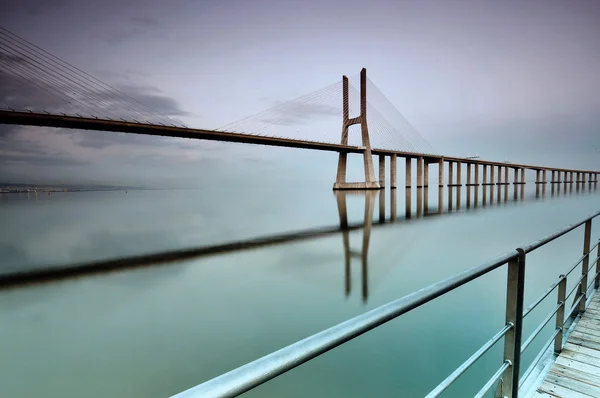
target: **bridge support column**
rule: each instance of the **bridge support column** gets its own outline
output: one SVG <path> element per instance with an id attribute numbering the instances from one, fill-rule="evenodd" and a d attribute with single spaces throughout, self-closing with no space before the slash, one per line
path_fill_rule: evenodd
<path id="1" fill-rule="evenodd" d="M 390 158 L 390 188 L 393 189 L 397 188 L 397 156 L 396 154 L 392 154 Z"/>
<path id="2" fill-rule="evenodd" d="M 406 171 L 405 180 L 405 185 L 407 189 L 411 188 L 412 177 L 411 173 L 412 159 L 408 157 L 406 159 L 405 157 L 405 162 L 406 168 L 405 166 Z"/>
<path id="3" fill-rule="evenodd" d="M 429 164 L 427 160 L 424 160 L 424 166 L 423 164 L 424 171 L 423 186 L 426 188 L 428 188 L 429 175 Z"/>
<path id="4" fill-rule="evenodd" d="M 379 155 L 379 184 L 380 188 L 384 188 L 385 186 L 385 155 Z"/>
<path id="5" fill-rule="evenodd" d="M 459 188 L 459 192 L 462 185 L 462 180 L 461 176 L 462 170 L 462 164 L 459 160 L 457 163 L 457 185 Z"/>
<path id="6" fill-rule="evenodd" d="M 492 165 L 490 165 L 490 185 L 495 185 L 495 179 L 494 166 Z"/>
<path id="7" fill-rule="evenodd" d="M 502 185 L 502 166 L 497 166 L 497 168 L 498 180 L 497 185 Z"/>
<path id="8" fill-rule="evenodd" d="M 475 186 L 479 186 L 479 164 L 475 163 L 474 164 L 474 184 Z"/>
<path id="9" fill-rule="evenodd" d="M 536 184 L 539 184 L 540 182 L 540 174 L 541 174 L 540 170 L 536 170 Z"/>
<path id="10" fill-rule="evenodd" d="M 348 146 L 348 131 L 350 126 L 356 124 L 360 124 L 361 130 L 362 146 L 364 147 L 363 158 L 365 177 L 365 182 L 346 183 L 347 153 L 340 153 L 339 157 L 336 181 L 333 186 L 333 190 L 354 189 L 379 189 L 381 188 L 375 177 L 369 136 L 367 122 L 367 103 L 366 92 L 367 82 L 366 69 L 362 68 L 360 76 L 360 116 L 350 119 L 349 112 L 348 78 L 344 75 L 342 80 L 343 86 L 343 123 L 341 139 L 341 145 Z"/>
<path id="11" fill-rule="evenodd" d="M 467 163 L 466 166 L 466 173 L 467 171 L 466 180 L 466 185 L 467 187 L 471 186 L 471 163 Z"/>
<path id="12" fill-rule="evenodd" d="M 438 164 L 439 173 L 438 178 L 438 184 L 439 188 L 443 188 L 444 184 L 444 159 L 443 157 L 439 159 Z"/>
<path id="13" fill-rule="evenodd" d="M 448 165 L 449 178 L 448 185 L 450 187 L 452 187 L 454 183 L 453 172 L 453 162 L 449 160 Z"/>
<path id="14" fill-rule="evenodd" d="M 487 185 L 487 168 L 488 166 L 484 164 L 482 167 L 483 167 L 483 176 L 482 185 Z M 485 189 L 484 190 L 485 192 Z"/>
<path id="15" fill-rule="evenodd" d="M 423 186 L 423 157 L 418 157 L 417 160 L 417 188 L 422 188 Z"/>

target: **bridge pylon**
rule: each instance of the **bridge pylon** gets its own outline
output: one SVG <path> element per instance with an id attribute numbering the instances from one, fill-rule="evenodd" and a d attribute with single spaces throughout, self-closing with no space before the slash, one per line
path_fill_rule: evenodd
<path id="1" fill-rule="evenodd" d="M 381 187 L 379 183 L 375 178 L 372 156 L 367 123 L 367 107 L 366 88 L 367 84 L 366 69 L 362 68 L 360 76 L 360 116 L 349 119 L 349 101 L 348 78 L 343 75 L 343 122 L 341 140 L 341 145 L 348 145 L 348 133 L 350 125 L 360 124 L 361 130 L 365 178 L 365 182 L 346 182 L 346 177 L 347 159 L 348 153 L 344 152 L 340 152 L 339 157 L 336 181 L 333 186 L 333 190 L 360 189 L 380 189 Z"/>

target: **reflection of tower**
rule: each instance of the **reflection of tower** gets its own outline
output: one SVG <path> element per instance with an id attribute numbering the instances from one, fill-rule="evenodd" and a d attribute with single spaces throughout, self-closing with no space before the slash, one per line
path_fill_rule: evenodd
<path id="1" fill-rule="evenodd" d="M 368 295 L 368 252 L 373 216 L 375 200 L 378 191 L 337 191 L 335 192 L 340 220 L 340 228 L 342 228 L 345 259 L 345 294 L 349 295 L 351 291 L 351 257 L 360 257 L 362 268 L 362 292 L 363 302 L 366 302 Z M 365 196 L 365 206 L 363 236 L 362 247 L 360 252 L 352 251 L 350 247 L 350 232 L 348 228 L 348 220 L 346 198 L 347 194 L 356 194 Z"/>

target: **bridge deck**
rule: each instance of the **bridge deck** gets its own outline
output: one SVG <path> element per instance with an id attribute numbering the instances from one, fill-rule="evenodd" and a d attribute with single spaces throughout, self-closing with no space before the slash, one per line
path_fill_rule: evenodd
<path id="1" fill-rule="evenodd" d="M 535 398 L 579 398 L 600 397 L 600 295 L 595 294 L 590 304 L 570 335 L 562 351 L 534 395 Z"/>

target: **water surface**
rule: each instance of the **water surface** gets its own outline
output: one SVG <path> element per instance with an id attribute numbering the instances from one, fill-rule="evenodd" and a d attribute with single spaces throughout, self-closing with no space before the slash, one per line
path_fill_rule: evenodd
<path id="1" fill-rule="evenodd" d="M 305 337 L 552 232 L 599 209 L 600 199 L 594 187 L 561 187 L 536 194 L 534 183 L 515 199 L 512 185 L 507 195 L 493 187 L 493 196 L 479 188 L 476 209 L 473 191 L 468 198 L 464 186 L 458 200 L 456 191 L 442 190 L 443 206 L 438 206 L 439 189 L 410 192 L 411 209 L 407 214 L 405 189 L 380 193 L 336 197 L 329 188 L 291 184 L 262 190 L 211 187 L 203 189 L 3 195 L 0 202 L 0 272 L 4 273 L 161 251 L 215 245 L 286 234 L 286 242 L 206 256 L 177 263 L 0 290 L 0 395 L 8 397 L 162 397 L 177 393 Z M 246 394 L 250 397 L 313 397 L 424 396 L 503 326 L 506 272 L 504 267 L 312 361 Z M 583 228 L 528 256 L 525 299 L 529 304 L 581 255 Z M 501 365 L 502 345 L 497 345 L 445 393 L 449 397 L 472 396 Z M 524 339 L 555 306 L 553 294 L 526 320 Z M 312 237 L 321 230 L 338 228 L 345 215 L 350 225 L 367 223 L 364 228 Z M 548 327 L 524 355 L 528 362 L 553 330 Z M 598 238 L 600 222 L 592 230 Z M 418 205 L 424 195 L 428 205 Z"/>

